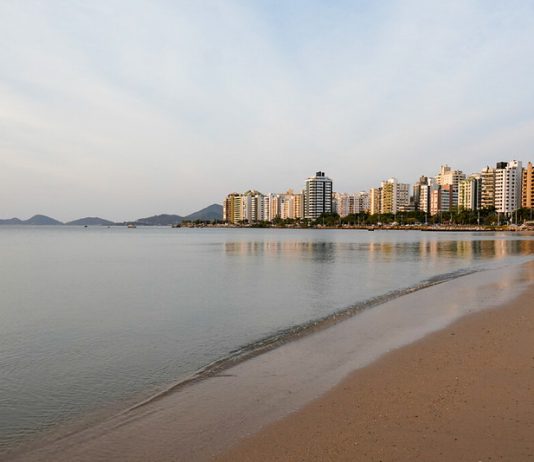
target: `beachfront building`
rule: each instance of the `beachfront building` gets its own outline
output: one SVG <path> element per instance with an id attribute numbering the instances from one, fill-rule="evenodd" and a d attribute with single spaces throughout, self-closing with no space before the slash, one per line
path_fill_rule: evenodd
<path id="1" fill-rule="evenodd" d="M 252 223 L 264 220 L 264 195 L 257 191 L 253 190 L 250 190 L 242 194 L 238 193 L 231 193 L 225 198 L 223 206 L 223 219 L 229 223 L 235 224 L 244 223 Z"/>
<path id="2" fill-rule="evenodd" d="M 481 190 L 480 207 L 482 209 L 491 209 L 495 208 L 495 189 L 496 173 L 496 169 L 488 166 L 480 172 L 481 182 L 480 186 Z"/>
<path id="3" fill-rule="evenodd" d="M 241 194 L 235 192 L 227 195 L 224 201 L 223 206 L 223 220 L 229 223 L 233 224 L 238 223 L 242 221 L 242 203 Z"/>
<path id="4" fill-rule="evenodd" d="M 413 185 L 412 193 L 413 201 L 413 206 L 414 210 L 421 210 L 421 191 L 423 187 L 428 185 L 428 177 L 424 176 L 421 176 L 417 182 Z"/>
<path id="5" fill-rule="evenodd" d="M 477 210 L 480 208 L 481 200 L 481 175 L 476 173 L 471 175 L 467 178 L 459 182 L 458 203 L 458 208 L 465 210 Z"/>
<path id="6" fill-rule="evenodd" d="M 450 188 L 444 188 L 445 195 L 450 197 L 442 198 L 442 207 L 439 211 L 448 211 L 452 210 L 458 206 L 458 200 L 459 182 L 465 178 L 465 174 L 460 170 L 455 170 L 447 165 L 441 165 L 440 171 L 436 177 L 437 184 L 443 188 L 446 186 L 450 186 Z"/>
<path id="7" fill-rule="evenodd" d="M 381 205 L 380 209 L 382 214 L 395 214 L 399 212 L 408 210 L 410 203 L 409 192 L 410 188 L 410 184 L 399 183 L 396 178 L 391 178 L 381 183 Z"/>
<path id="8" fill-rule="evenodd" d="M 291 188 L 286 193 L 278 195 L 279 197 L 280 214 L 280 218 L 285 219 L 299 219 L 303 217 L 304 211 L 304 201 L 303 194 L 295 194 Z"/>
<path id="9" fill-rule="evenodd" d="M 352 205 L 353 208 L 349 212 L 355 214 L 366 212 L 369 212 L 370 206 L 370 198 L 369 193 L 365 191 L 358 192 L 354 196 L 354 202 Z"/>
<path id="10" fill-rule="evenodd" d="M 341 193 L 335 192 L 333 198 L 333 212 L 338 214 L 340 217 L 344 217 L 350 214 L 351 202 L 354 204 L 354 196 L 350 195 L 346 193 Z M 354 205 L 351 207 L 354 208 Z"/>
<path id="11" fill-rule="evenodd" d="M 268 193 L 263 196 L 263 218 L 262 216 L 263 221 L 271 221 L 271 211 L 272 203 L 274 196 L 272 193 Z"/>
<path id="12" fill-rule="evenodd" d="M 509 215 L 521 207 L 522 187 L 522 182 L 523 174 L 521 161 L 512 160 L 508 162 L 498 162 L 496 168 L 495 193 L 495 205 L 497 212 Z"/>
<path id="13" fill-rule="evenodd" d="M 332 213 L 332 193 L 333 183 L 331 179 L 325 176 L 325 172 L 318 171 L 315 176 L 309 177 L 306 181 L 304 192 L 304 218 L 315 220 L 324 213 Z"/>
<path id="14" fill-rule="evenodd" d="M 371 188 L 369 192 L 369 211 L 371 215 L 381 214 L 381 196 L 382 196 L 381 192 L 382 188 Z"/>
<path id="15" fill-rule="evenodd" d="M 295 219 L 302 219 L 304 216 L 304 192 L 300 192 L 302 193 L 294 194 L 293 199 L 293 214 Z"/>
<path id="16" fill-rule="evenodd" d="M 449 210 L 452 197 L 452 185 L 441 185 L 434 183 L 429 187 L 430 199 L 430 214 L 433 216 L 438 214 L 441 212 Z"/>
<path id="17" fill-rule="evenodd" d="M 342 217 L 344 217 L 353 214 L 357 214 L 369 211 L 369 193 L 365 191 L 360 191 L 362 192 L 352 194 L 346 193 L 334 193 L 333 198 L 333 211 Z"/>
<path id="18" fill-rule="evenodd" d="M 253 223 L 258 222 L 263 220 L 263 199 L 264 195 L 256 190 L 250 190 L 242 194 L 243 220 L 249 223 Z"/>
<path id="19" fill-rule="evenodd" d="M 534 209 L 534 166 L 532 162 L 528 162 L 527 167 L 523 168 L 522 191 L 522 207 L 525 208 Z"/>
<path id="20" fill-rule="evenodd" d="M 432 185 L 430 189 L 430 213 L 431 215 L 435 215 L 439 213 L 440 209 L 441 199 L 441 188 L 440 186 L 436 184 L 437 185 Z"/>
<path id="21" fill-rule="evenodd" d="M 431 185 L 429 184 L 421 184 L 419 188 L 419 197 L 417 206 L 419 210 L 425 213 L 430 213 L 430 209 Z"/>

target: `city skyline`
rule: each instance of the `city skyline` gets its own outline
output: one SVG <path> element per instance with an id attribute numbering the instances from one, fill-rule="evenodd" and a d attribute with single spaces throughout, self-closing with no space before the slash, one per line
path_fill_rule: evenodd
<path id="1" fill-rule="evenodd" d="M 470 174 L 443 163 L 435 175 L 421 175 L 417 181 L 404 184 L 394 177 L 382 180 L 379 185 L 366 190 L 353 187 L 352 192 L 342 192 L 333 188 L 333 180 L 322 171 L 318 171 L 307 179 L 304 187 L 296 192 L 291 187 L 285 192 L 271 192 L 263 193 L 252 187 L 243 193 L 235 192 L 229 193 L 223 201 L 223 220 L 232 223 L 272 222 L 276 219 L 316 219 L 322 215 L 334 213 L 342 217 L 362 213 L 373 215 L 396 214 L 400 212 L 422 212 L 431 217 L 443 212 L 478 210 L 493 210 L 508 217 L 521 208 L 534 209 L 534 167 L 531 161 L 510 160 L 497 162 L 494 166 L 487 165 Z"/>
<path id="2" fill-rule="evenodd" d="M 482 161 L 530 157 L 534 147 L 533 88 L 534 67 L 529 57 L 534 54 L 534 5 L 529 1 L 448 2 L 437 4 L 422 1 L 346 2 L 171 2 L 163 1 L 25 2 L 7 1 L 0 4 L 0 172 L 0 180 L 1 217 L 24 216 L 42 212 L 66 221 L 82 215 L 102 215 L 114 220 L 165 212 L 187 213 L 219 200 L 231 186 L 244 191 L 251 177 L 259 190 L 281 190 L 302 174 L 303 166 L 320 167 L 335 177 L 340 190 L 347 190 L 355 183 L 368 190 L 372 178 L 382 178 L 385 164 L 397 178 L 408 178 L 415 165 L 427 172 L 436 164 L 462 165 L 465 172 L 475 171 Z"/>

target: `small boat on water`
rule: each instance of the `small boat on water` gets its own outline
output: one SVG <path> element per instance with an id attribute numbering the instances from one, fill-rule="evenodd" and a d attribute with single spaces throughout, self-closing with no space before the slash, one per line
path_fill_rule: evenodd
<path id="1" fill-rule="evenodd" d="M 136 225 L 133 223 L 131 223 L 126 226 L 131 229 L 133 228 L 136 228 Z"/>

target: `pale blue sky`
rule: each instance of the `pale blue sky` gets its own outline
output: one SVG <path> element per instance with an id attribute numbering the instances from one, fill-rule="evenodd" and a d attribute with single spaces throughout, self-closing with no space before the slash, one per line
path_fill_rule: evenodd
<path id="1" fill-rule="evenodd" d="M 91 214 L 121 221 L 155 213 L 187 213 L 221 200 L 227 192 L 256 188 L 265 193 L 301 188 L 306 177 L 321 169 L 334 179 L 335 190 L 351 192 L 374 186 L 390 175 L 412 183 L 422 174 L 435 175 L 443 162 L 470 173 L 499 160 L 534 158 L 534 1 L 264 1 L 0 0 L 0 218 L 44 213 L 66 221 Z"/>

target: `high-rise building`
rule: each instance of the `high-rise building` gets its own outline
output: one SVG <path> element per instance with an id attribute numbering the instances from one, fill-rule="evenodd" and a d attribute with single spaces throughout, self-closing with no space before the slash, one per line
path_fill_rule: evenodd
<path id="1" fill-rule="evenodd" d="M 333 198 L 333 212 L 337 213 L 341 217 L 349 216 L 351 201 L 354 205 L 354 197 L 346 193 L 341 193 L 335 192 Z"/>
<path id="2" fill-rule="evenodd" d="M 316 219 L 324 213 L 332 213 L 332 193 L 333 183 L 331 179 L 325 176 L 324 172 L 318 171 L 315 176 L 309 177 L 306 181 L 304 193 L 304 216 L 308 219 Z"/>
<path id="3" fill-rule="evenodd" d="M 262 221 L 264 217 L 263 208 L 264 205 L 263 200 L 264 195 L 256 190 L 249 190 L 242 195 L 242 205 L 243 209 L 242 214 L 242 221 L 245 221 L 249 223 L 253 223 L 257 222 Z"/>
<path id="4" fill-rule="evenodd" d="M 371 188 L 369 192 L 369 211 L 371 215 L 381 214 L 381 205 L 382 189 L 381 187 L 379 188 Z"/>
<path id="5" fill-rule="evenodd" d="M 241 194 L 237 193 L 231 193 L 224 199 L 223 210 L 223 220 L 229 223 L 238 223 L 242 221 L 242 198 Z"/>
<path id="6" fill-rule="evenodd" d="M 523 170 L 522 193 L 522 207 L 532 209 L 534 208 L 534 167 L 532 162 L 528 162 L 527 166 Z"/>
<path id="7" fill-rule="evenodd" d="M 303 217 L 303 194 L 295 194 L 291 188 L 286 193 L 278 195 L 278 203 L 280 208 L 280 212 L 279 216 L 283 219 L 299 219 Z"/>
<path id="8" fill-rule="evenodd" d="M 481 206 L 481 175 L 475 173 L 465 179 L 460 181 L 459 185 L 458 208 L 466 210 L 478 210 Z"/>
<path id="9" fill-rule="evenodd" d="M 430 213 L 430 206 L 431 188 L 430 184 L 422 184 L 419 188 L 419 193 L 418 210 L 426 213 Z"/>
<path id="10" fill-rule="evenodd" d="M 482 170 L 480 174 L 481 180 L 481 198 L 480 207 L 483 209 L 491 209 L 495 208 L 495 191 L 496 169 L 488 166 Z"/>
<path id="11" fill-rule="evenodd" d="M 295 219 L 300 219 L 304 217 L 304 193 L 302 192 L 294 195 L 293 210 L 293 214 Z"/>
<path id="12" fill-rule="evenodd" d="M 388 213 L 395 214 L 401 211 L 406 211 L 409 207 L 409 190 L 410 186 L 409 184 L 399 183 L 396 178 L 390 178 L 390 179 L 383 181 L 381 185 L 381 213 L 384 214 Z"/>
<path id="13" fill-rule="evenodd" d="M 357 213 L 369 212 L 370 206 L 370 200 L 369 193 L 365 191 L 360 192 L 355 194 L 354 199 L 353 209 L 351 209 L 350 213 L 359 214 Z"/>
<path id="14" fill-rule="evenodd" d="M 437 215 L 442 209 L 443 204 L 442 195 L 443 191 L 442 187 L 438 184 L 433 184 L 429 187 L 430 199 L 429 197 L 430 207 L 430 215 Z"/>
<path id="15" fill-rule="evenodd" d="M 421 188 L 428 185 L 428 177 L 424 176 L 421 176 L 417 182 L 413 185 L 413 205 L 415 210 L 420 210 L 421 208 Z"/>
<path id="16" fill-rule="evenodd" d="M 446 208 L 441 208 L 440 211 L 450 211 L 458 206 L 458 198 L 459 182 L 465 178 L 465 174 L 460 170 L 454 170 L 446 164 L 440 167 L 440 171 L 436 178 L 437 184 L 443 187 L 449 185 L 452 187 L 447 189 L 447 194 L 450 195 L 450 200 L 442 200 L 442 207 L 448 207 Z"/>
<path id="17" fill-rule="evenodd" d="M 512 160 L 508 162 L 501 162 L 497 163 L 496 171 L 495 190 L 495 205 L 497 212 L 507 214 L 512 213 L 521 207 L 522 187 L 521 189 L 523 173 L 521 161 Z"/>
<path id="18" fill-rule="evenodd" d="M 225 199 L 223 206 L 223 219 L 229 223 L 241 223 L 246 222 L 251 223 L 264 220 L 265 196 L 257 191 L 253 190 L 249 190 L 243 194 L 235 193 L 229 194 Z"/>

